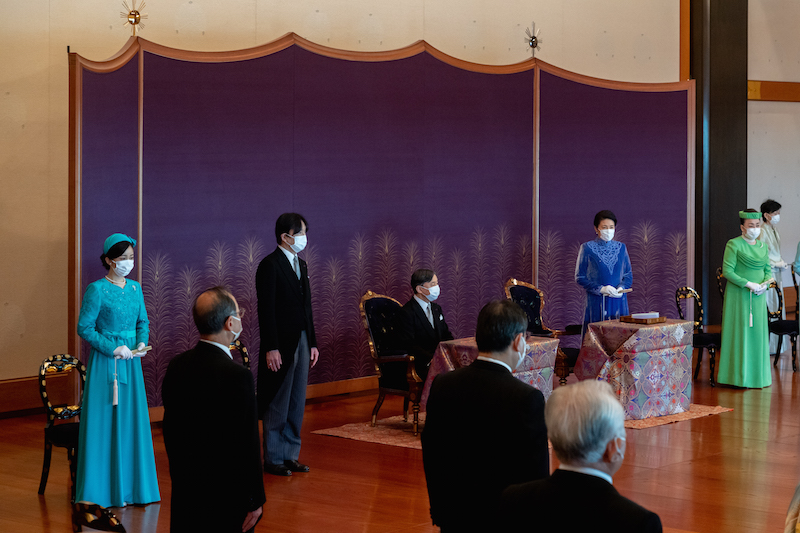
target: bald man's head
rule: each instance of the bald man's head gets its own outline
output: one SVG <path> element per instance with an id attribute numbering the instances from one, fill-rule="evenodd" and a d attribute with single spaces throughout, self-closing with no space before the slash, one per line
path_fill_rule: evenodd
<path id="1" fill-rule="evenodd" d="M 235 298 L 223 287 L 215 287 L 200 294 L 195 301 L 193 308 L 193 315 L 194 321 L 198 330 L 201 335 L 209 335 L 218 333 L 222 331 L 226 321 L 229 316 L 238 316 L 238 308 Z"/>

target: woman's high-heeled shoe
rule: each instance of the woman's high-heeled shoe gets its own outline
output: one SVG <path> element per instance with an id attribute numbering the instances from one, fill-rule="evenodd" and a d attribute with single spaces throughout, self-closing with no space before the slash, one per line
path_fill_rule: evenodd
<path id="1" fill-rule="evenodd" d="M 99 505 L 88 502 L 78 502 L 73 505 L 72 518 L 73 532 L 81 532 L 83 526 L 103 531 L 108 531 L 125 533 L 125 528 L 116 516 L 109 510 Z"/>

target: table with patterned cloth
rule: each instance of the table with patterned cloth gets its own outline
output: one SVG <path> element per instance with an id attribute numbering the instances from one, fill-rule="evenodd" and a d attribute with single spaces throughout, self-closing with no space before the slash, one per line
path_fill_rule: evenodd
<path id="1" fill-rule="evenodd" d="M 625 408 L 627 420 L 635 420 L 672 414 L 688 411 L 691 399 L 692 371 L 691 364 L 692 354 L 693 322 L 668 318 L 665 322 L 653 324 L 636 324 L 611 320 L 589 324 L 583 342 L 574 371 L 579 380 L 596 379 L 609 382 Z"/>
<path id="2" fill-rule="evenodd" d="M 558 343 L 558 339 L 537 337 L 527 337 L 528 349 L 525 360 L 513 374 L 522 381 L 540 390 L 546 399 L 552 394 L 554 367 Z M 454 370 L 471 364 L 478 356 L 478 348 L 474 337 L 441 342 L 435 351 L 424 387 L 421 400 L 421 409 L 425 408 L 432 382 L 436 375 Z"/>

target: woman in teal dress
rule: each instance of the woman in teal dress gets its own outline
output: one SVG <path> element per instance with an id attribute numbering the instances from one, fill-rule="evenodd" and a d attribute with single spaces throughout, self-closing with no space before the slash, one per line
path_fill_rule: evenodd
<path id="1" fill-rule="evenodd" d="M 133 268 L 133 248 L 137 241 L 123 234 L 115 234 L 106 239 L 101 260 L 109 273 L 103 278 L 90 284 L 85 292 L 78 321 L 77 333 L 91 345 L 80 425 L 76 487 L 76 501 L 88 501 L 107 507 L 119 507 L 129 504 L 146 504 L 160 500 L 149 415 L 140 357 L 133 356 L 132 347 L 140 351 L 148 342 L 149 326 L 141 286 L 138 282 L 124 279 Z"/>
<path id="2" fill-rule="evenodd" d="M 758 388 L 770 386 L 772 378 L 769 355 L 769 340 L 766 295 L 767 287 L 772 280 L 767 245 L 757 239 L 761 230 L 761 213 L 751 209 L 739 212 L 742 235 L 728 241 L 723 258 L 723 275 L 728 281 L 725 291 L 723 313 L 718 382 L 739 387 Z"/>

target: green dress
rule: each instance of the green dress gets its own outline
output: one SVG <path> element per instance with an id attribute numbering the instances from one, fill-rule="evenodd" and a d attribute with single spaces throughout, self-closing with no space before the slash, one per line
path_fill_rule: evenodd
<path id="1" fill-rule="evenodd" d="M 741 236 L 728 241 L 723 258 L 723 274 L 727 281 L 724 300 L 718 383 L 750 388 L 770 387 L 772 378 L 769 355 L 769 339 L 766 294 L 757 296 L 744 286 L 749 281 L 760 284 L 771 278 L 771 268 L 769 264 L 767 247 L 761 240 L 750 246 Z M 752 326 L 750 318 L 752 312 Z"/>

